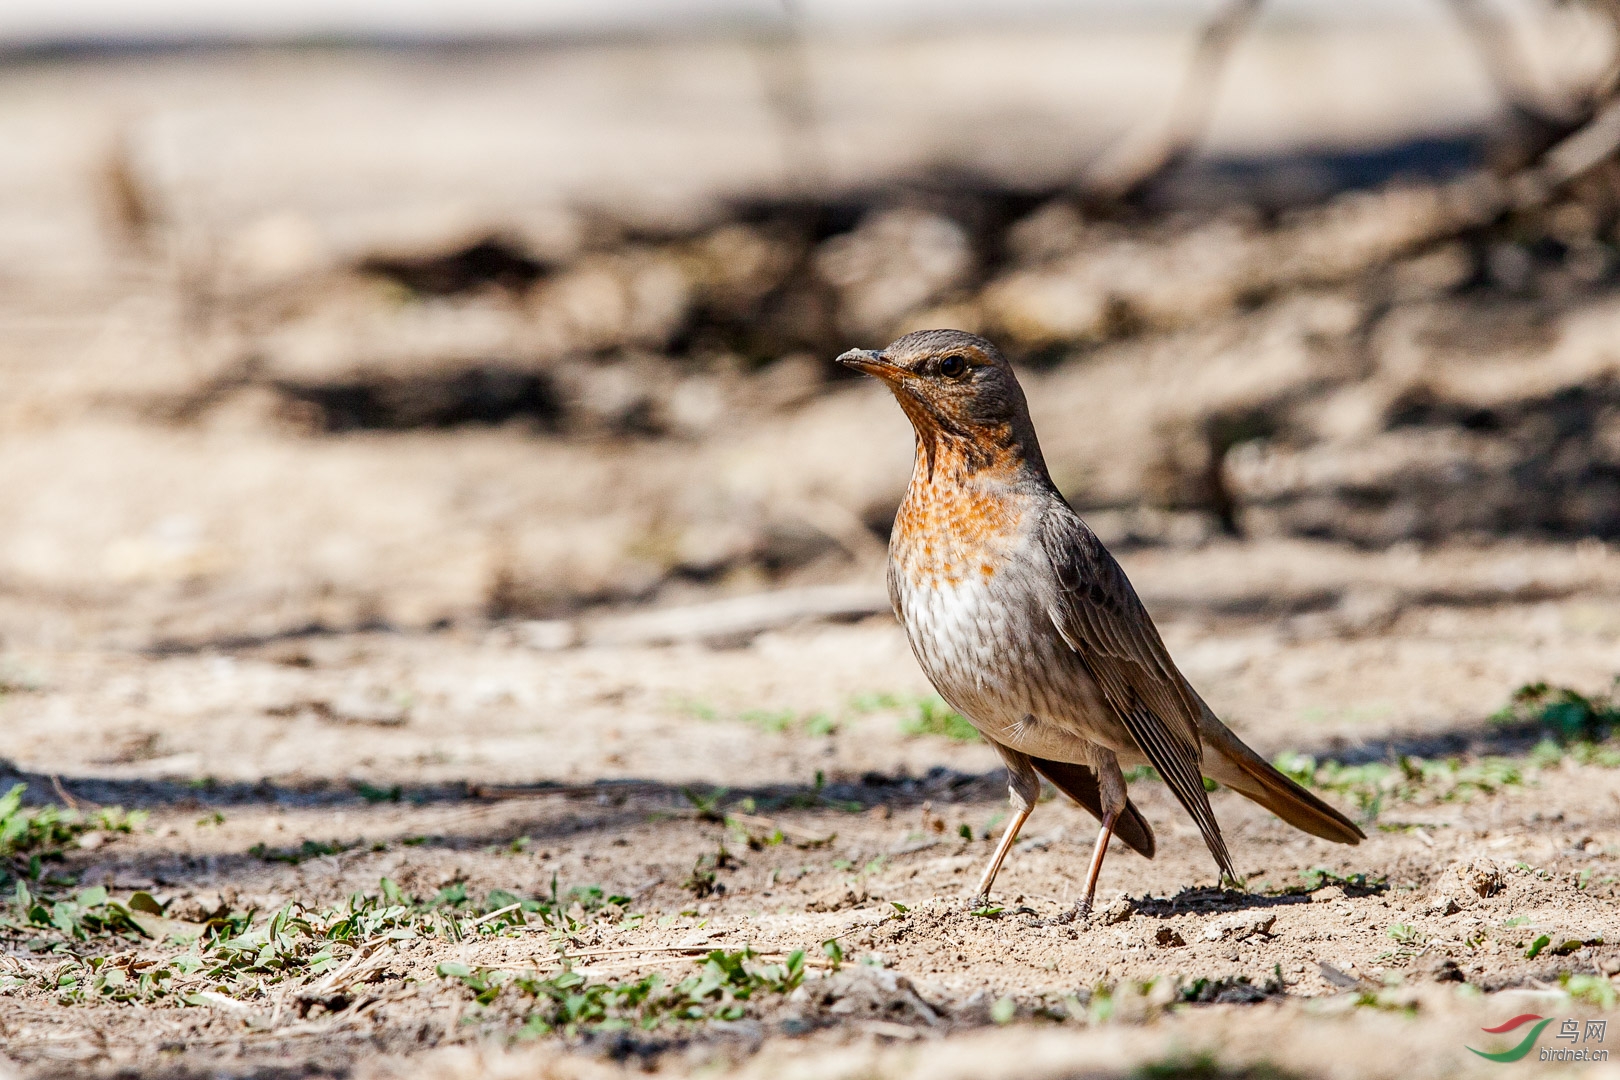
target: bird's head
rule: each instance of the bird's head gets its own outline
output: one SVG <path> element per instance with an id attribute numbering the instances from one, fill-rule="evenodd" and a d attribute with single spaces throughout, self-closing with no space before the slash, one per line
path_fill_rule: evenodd
<path id="1" fill-rule="evenodd" d="M 1023 391 L 1009 363 L 989 340 L 958 330 L 933 330 L 910 333 L 880 351 L 852 349 L 838 357 L 838 362 L 879 379 L 888 386 L 915 428 L 920 455 L 926 455 L 929 474 L 940 459 L 958 462 L 970 472 L 997 466 L 1030 464 L 1044 470 Z"/>

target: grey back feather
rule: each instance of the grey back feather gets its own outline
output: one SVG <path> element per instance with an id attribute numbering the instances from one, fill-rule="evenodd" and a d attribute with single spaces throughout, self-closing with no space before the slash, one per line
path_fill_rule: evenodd
<path id="1" fill-rule="evenodd" d="M 1176 667 L 1142 603 L 1118 563 L 1086 525 L 1060 498 L 1052 499 L 1039 527 L 1038 540 L 1058 582 L 1047 609 L 1053 624 L 1086 669 L 1112 711 L 1194 821 L 1221 870 L 1235 880 L 1233 865 L 1202 781 L 1202 750 L 1198 724 L 1200 701 Z"/>

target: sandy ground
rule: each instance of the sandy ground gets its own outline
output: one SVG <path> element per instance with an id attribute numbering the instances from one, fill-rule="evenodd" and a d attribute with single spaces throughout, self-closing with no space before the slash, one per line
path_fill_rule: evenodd
<path id="1" fill-rule="evenodd" d="M 523 897 L 595 884 L 643 917 L 588 920 L 563 948 L 620 951 L 578 969 L 608 979 L 693 964 L 662 950 L 752 947 L 768 957 L 836 938 L 853 968 L 813 971 L 807 994 L 734 1025 L 651 1033 L 629 1048 L 590 1038 L 565 1059 L 501 1056 L 516 1020 L 472 1007 L 435 964 L 546 969 L 559 943 L 540 928 L 469 941 L 407 943 L 368 989 L 383 1002 L 359 1016 L 303 1020 L 287 1035 L 245 1027 L 237 1009 L 52 1005 L 48 995 L 16 990 L 4 1002 L 8 1054 L 38 1076 L 156 1068 L 171 1059 L 253 1076 L 289 1059 L 336 1070 L 422 1070 L 421 1050 L 448 1076 L 534 1068 L 615 1072 L 614 1057 L 679 1072 L 701 1063 L 766 1075 L 812 1053 L 811 1075 L 927 1075 L 943 1060 L 960 1075 L 986 1075 L 1003 1044 L 981 1029 L 1004 998 L 1049 1057 L 1001 1074 L 1039 1077 L 1086 1059 L 1107 1070 L 1208 1052 L 1230 1069 L 1258 1060 L 1311 1075 L 1408 1075 L 1409 1060 L 1375 1051 L 1348 1067 L 1314 1040 L 1354 1043 L 1390 1026 L 1434 1076 L 1471 1067 L 1468 1031 L 1525 1011 L 1585 1016 L 1591 1007 L 1559 995 L 1560 975 L 1620 970 L 1614 922 L 1620 839 L 1620 773 L 1568 761 L 1537 768 L 1487 717 L 1521 681 L 1539 676 L 1597 691 L 1611 677 L 1620 636 L 1612 601 L 1589 594 L 1561 601 L 1412 606 L 1366 633 L 1321 616 L 1168 615 L 1165 636 L 1209 698 L 1260 749 L 1385 761 L 1395 749 L 1427 756 L 1510 754 L 1524 781 L 1486 791 L 1426 790 L 1384 806 L 1355 850 L 1303 837 L 1229 793 L 1214 797 L 1249 891 L 1219 893 L 1206 852 L 1161 785 L 1140 780 L 1135 793 L 1162 837 L 1154 862 L 1117 849 L 1105 870 L 1102 915 L 1067 923 L 1095 826 L 1061 798 L 1041 806 L 997 884 L 994 916 L 975 915 L 965 895 L 1006 807 L 994 756 L 982 745 L 905 732 L 913 701 L 927 690 L 891 621 L 773 633 L 737 649 L 685 647 L 534 652 L 501 626 L 484 633 L 322 635 L 200 654 L 10 653 L 0 753 L 43 796 L 55 775 L 79 798 L 151 809 L 144 827 L 68 858 L 82 884 L 153 893 L 177 911 L 335 904 L 387 877 L 419 897 L 460 881 L 472 897 L 500 888 Z M 1102 989 L 1111 988 L 1119 1011 L 1051 1020 Z M 685 791 L 716 792 L 731 824 L 706 821 Z M 309 841 L 330 852 L 291 866 L 274 860 Z M 54 963 L 17 942 L 10 954 L 23 971 Z M 1526 960 L 1527 945 L 1544 933 L 1566 952 Z M 695 895 L 692 870 L 708 864 L 720 887 Z M 938 1060 L 925 1049 L 939 1037 L 963 1047 Z M 1483 898 L 1466 883 L 1483 873 L 1500 882 Z M 1193 561 L 1218 574 L 1220 547 Z M 788 842 L 749 846 L 780 828 Z"/>

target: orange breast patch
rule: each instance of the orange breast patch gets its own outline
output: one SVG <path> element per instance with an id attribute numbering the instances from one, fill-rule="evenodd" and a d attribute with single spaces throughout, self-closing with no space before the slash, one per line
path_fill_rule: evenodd
<path id="1" fill-rule="evenodd" d="M 985 581 L 994 577 L 1007 544 L 1018 536 L 1023 517 L 1022 508 L 1004 481 L 990 470 L 980 470 L 970 477 L 942 452 L 931 475 L 919 468 L 896 517 L 893 553 L 898 567 L 914 587 L 958 585 L 971 575 Z"/>

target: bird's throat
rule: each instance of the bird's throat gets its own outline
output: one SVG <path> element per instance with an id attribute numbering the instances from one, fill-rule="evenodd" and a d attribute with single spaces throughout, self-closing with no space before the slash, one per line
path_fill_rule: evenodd
<path id="1" fill-rule="evenodd" d="M 1037 474 L 1044 473 L 1044 465 L 1032 432 L 1019 432 L 1013 423 L 964 424 L 908 407 L 906 411 L 913 424 L 916 440 L 915 476 L 931 483 L 937 478 L 949 483 L 963 483 L 974 477 L 994 478 L 1013 481 L 1032 468 Z"/>

